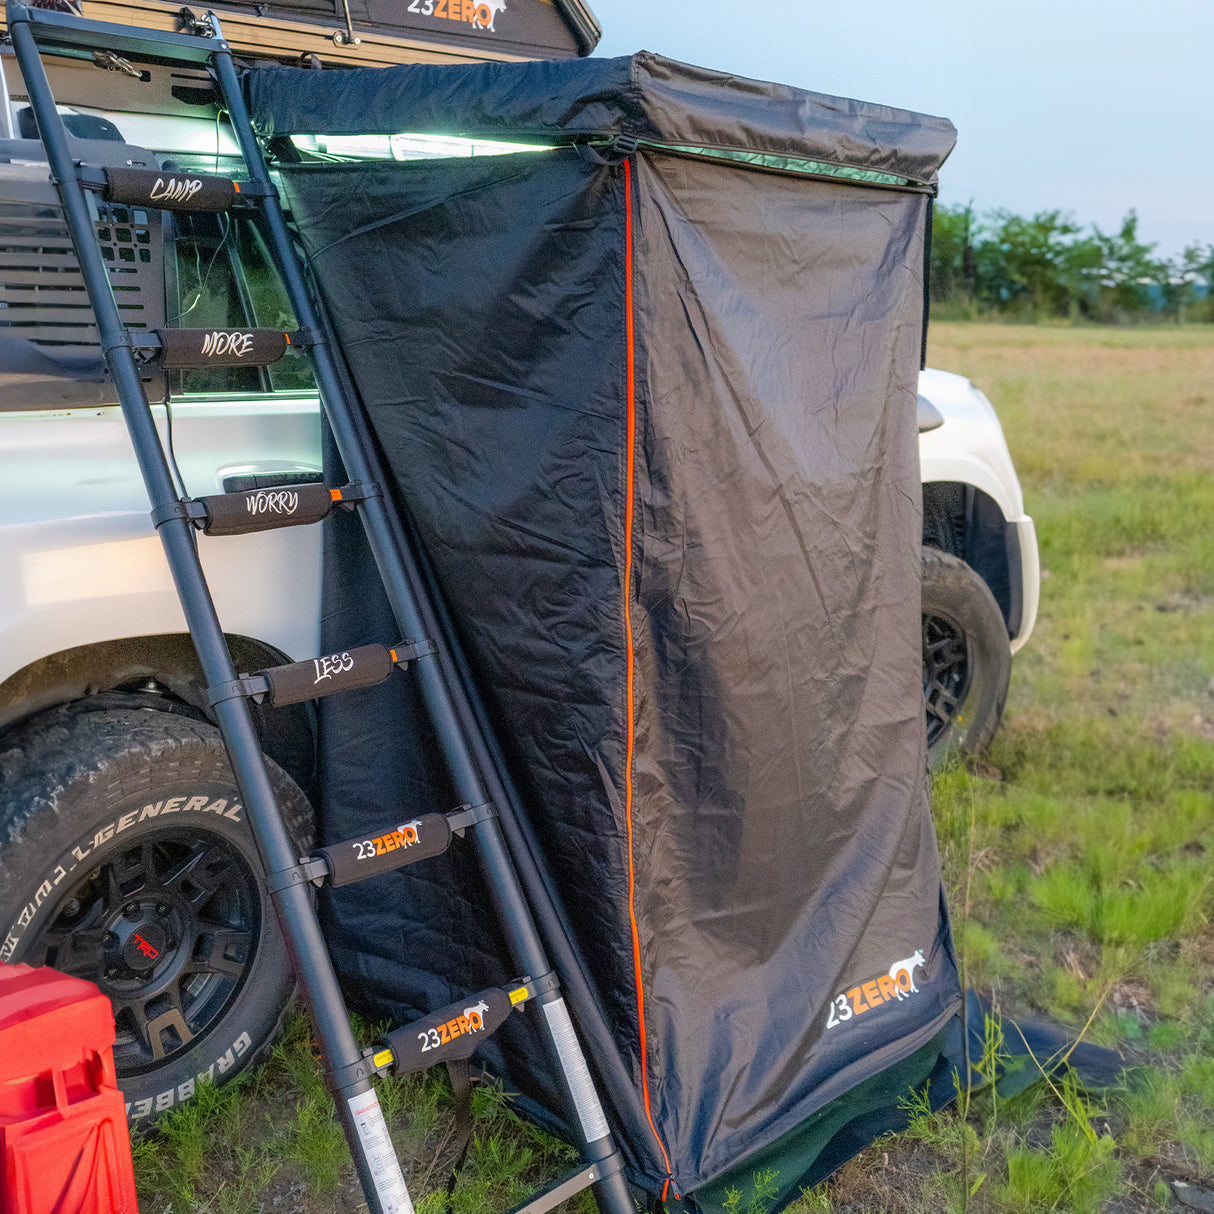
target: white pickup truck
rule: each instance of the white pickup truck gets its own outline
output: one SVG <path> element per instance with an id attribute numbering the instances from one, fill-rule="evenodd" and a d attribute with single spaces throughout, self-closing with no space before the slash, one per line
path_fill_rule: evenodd
<path id="1" fill-rule="evenodd" d="M 291 988 L 283 949 L 258 880 L 256 858 L 219 741 L 119 410 L 96 371 L 96 333 L 12 59 L 0 49 L 0 239 L 0 838 L 0 961 L 52 965 L 94 979 L 115 1003 L 116 1059 L 132 1122 L 155 1116 L 190 1098 L 199 1080 L 233 1075 L 271 1038 Z M 999 423 L 983 393 L 959 376 L 926 370 L 919 381 L 924 511 L 924 678 L 927 726 L 933 754 L 983 748 L 997 728 L 1012 656 L 1032 631 L 1038 600 L 1037 546 Z M 154 408 L 189 496 L 320 479 L 319 411 L 305 363 L 290 358 L 271 368 L 172 373 L 170 405 Z M 101 217 L 123 305 L 196 326 L 292 325 L 257 232 L 242 219 L 199 215 L 171 220 L 113 205 Z M 242 671 L 310 657 L 319 652 L 320 530 L 299 527 L 199 544 L 210 585 Z M 84 153 L 223 172 L 236 148 L 215 113 L 181 98 L 190 86 L 156 68 L 138 80 L 77 61 L 57 69 L 56 91 Z M 306 835 L 314 773 L 313 718 L 307 706 L 261 712 L 264 741 L 297 831 Z M 383 140 L 384 155 L 468 154 L 459 141 Z M 341 154 L 342 148 L 313 144 L 315 155 Z"/>

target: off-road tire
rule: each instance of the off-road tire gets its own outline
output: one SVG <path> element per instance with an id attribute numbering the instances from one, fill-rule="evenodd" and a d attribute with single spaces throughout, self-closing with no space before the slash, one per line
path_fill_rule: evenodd
<path id="1" fill-rule="evenodd" d="M 926 546 L 921 549 L 922 585 L 923 673 L 929 763 L 938 766 L 954 753 L 979 754 L 988 747 L 1000 723 L 1010 681 L 1011 657 L 1009 638 L 1003 616 L 988 586 L 967 563 L 941 550 Z"/>
<path id="2" fill-rule="evenodd" d="M 217 729 L 187 716 L 138 709 L 68 710 L 49 712 L 0 743 L 0 960 L 50 966 L 92 980 L 115 1002 L 115 1060 L 130 1123 L 143 1125 L 192 1098 L 201 1079 L 223 1083 L 247 1067 L 275 1037 L 293 987 L 285 947 L 260 875 L 260 861 Z M 267 763 L 288 830 L 306 852 L 312 812 L 302 793 L 278 767 Z"/>

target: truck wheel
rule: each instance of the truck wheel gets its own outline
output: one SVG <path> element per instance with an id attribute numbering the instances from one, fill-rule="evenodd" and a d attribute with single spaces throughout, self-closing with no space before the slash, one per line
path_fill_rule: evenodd
<path id="1" fill-rule="evenodd" d="M 958 558 L 932 547 L 921 548 L 922 586 L 922 653 L 928 753 L 931 766 L 939 766 L 952 752 L 979 753 L 989 745 L 999 725 L 1010 681 L 1011 655 L 1007 628 L 989 587 L 971 567 Z"/>
<path id="2" fill-rule="evenodd" d="M 0 961 L 49 966 L 95 982 L 113 1003 L 116 1029 L 115 1064 L 131 1123 L 144 1122 L 192 1098 L 200 1081 L 224 1082 L 243 1070 L 274 1037 L 291 992 L 292 981 L 284 944 L 260 877 L 261 865 L 218 731 L 207 723 L 163 712 L 113 708 L 99 711 L 60 710 L 43 716 L 17 736 L 0 743 Z M 312 815 L 306 799 L 285 774 L 271 763 L 271 776 L 289 830 L 305 849 Z"/>

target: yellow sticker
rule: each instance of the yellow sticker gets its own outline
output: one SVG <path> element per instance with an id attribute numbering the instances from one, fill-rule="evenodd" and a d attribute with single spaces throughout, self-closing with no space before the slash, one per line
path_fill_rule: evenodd
<path id="1" fill-rule="evenodd" d="M 373 1065 L 377 1068 L 388 1066 L 394 1061 L 394 1056 L 391 1049 L 385 1048 L 372 1055 L 372 1059 Z"/>
<path id="2" fill-rule="evenodd" d="M 509 995 L 512 1005 L 516 1005 L 525 1001 L 528 997 L 528 992 L 526 987 L 520 987 L 510 991 Z"/>

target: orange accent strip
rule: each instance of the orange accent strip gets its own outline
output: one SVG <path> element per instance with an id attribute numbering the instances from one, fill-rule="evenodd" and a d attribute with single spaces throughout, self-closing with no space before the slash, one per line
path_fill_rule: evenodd
<path id="1" fill-rule="evenodd" d="M 288 332 L 284 334 L 287 346 L 291 344 L 290 334 Z"/>
<path id="2" fill-rule="evenodd" d="M 335 502 L 339 502 L 342 501 L 342 490 L 339 488 L 330 488 L 331 499 Z"/>
<path id="3" fill-rule="evenodd" d="M 633 506 L 636 429 L 635 404 L 635 367 L 633 302 L 633 251 L 631 169 L 629 159 L 624 159 L 626 204 L 625 223 L 625 275 L 627 410 L 624 603 L 627 685 L 626 689 L 627 715 L 625 794 L 629 875 L 629 912 L 631 925 L 639 1034 L 642 1088 L 646 1115 L 669 1174 L 671 1170 L 669 1158 L 652 1116 L 647 1070 L 647 1042 L 645 1026 L 641 959 L 638 927 L 635 914 L 635 888 L 632 829 L 634 716 L 634 657 L 630 603 L 634 510 Z"/>
<path id="4" fill-rule="evenodd" d="M 237 181 L 233 181 L 232 183 L 236 193 L 240 193 L 240 183 Z"/>
<path id="5" fill-rule="evenodd" d="M 392 661 L 395 665 L 398 661 L 397 653 L 395 649 L 390 649 L 390 653 Z"/>

